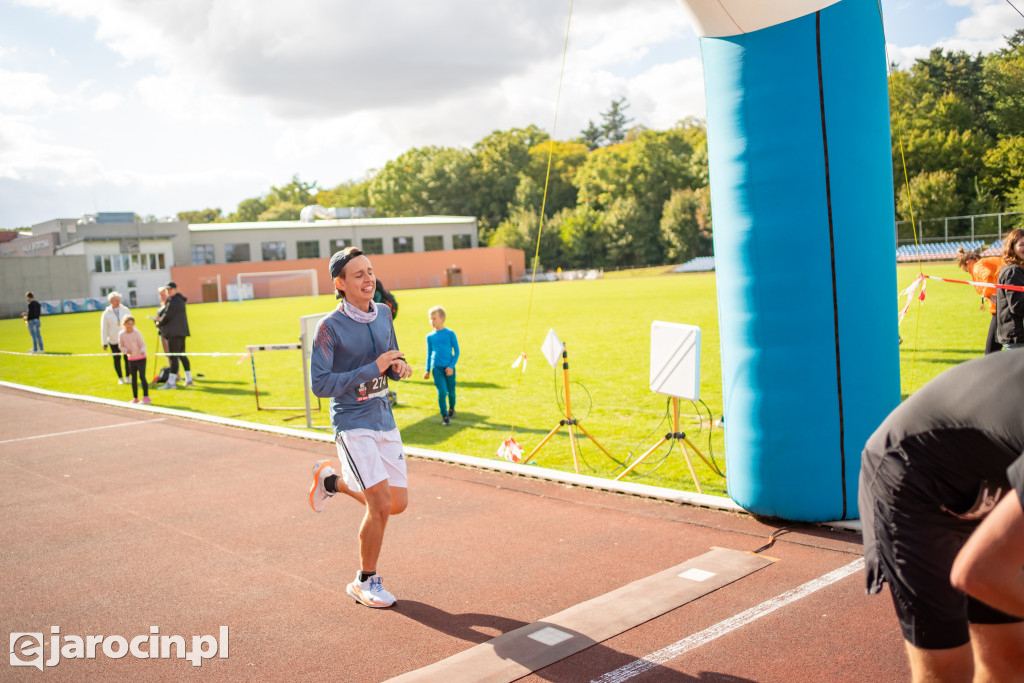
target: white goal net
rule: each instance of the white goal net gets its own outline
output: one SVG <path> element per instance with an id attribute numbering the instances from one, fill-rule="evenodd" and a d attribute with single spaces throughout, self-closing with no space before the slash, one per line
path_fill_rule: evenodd
<path id="1" fill-rule="evenodd" d="M 318 282 L 316 269 L 305 270 L 274 271 L 247 273 L 238 273 L 234 283 L 228 283 L 228 300 L 241 301 L 248 299 L 258 299 L 318 295 Z"/>

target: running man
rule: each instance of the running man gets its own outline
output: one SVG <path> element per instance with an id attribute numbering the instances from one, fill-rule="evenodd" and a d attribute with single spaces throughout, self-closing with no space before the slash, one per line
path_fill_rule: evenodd
<path id="1" fill-rule="evenodd" d="M 376 279 L 369 259 L 357 247 L 349 247 L 332 255 L 329 268 L 341 304 L 318 323 L 310 364 L 312 390 L 318 397 L 330 397 L 331 413 L 342 476 L 338 477 L 329 459 L 320 460 L 314 467 L 309 503 L 315 512 L 322 511 L 328 499 L 338 493 L 347 495 L 366 507 L 358 538 L 360 569 L 354 581 L 347 586 L 347 593 L 358 602 L 371 608 L 386 608 L 395 604 L 395 597 L 383 588 L 381 576 L 376 573 L 385 529 L 390 515 L 402 513 L 408 505 L 406 465 L 403 446 L 388 399 L 388 379 L 398 380 L 410 377 L 412 372 L 398 348 L 390 308 L 373 303 Z"/>

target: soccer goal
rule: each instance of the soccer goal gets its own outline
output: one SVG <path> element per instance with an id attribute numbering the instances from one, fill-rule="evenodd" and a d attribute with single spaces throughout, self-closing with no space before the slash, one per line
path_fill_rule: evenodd
<path id="1" fill-rule="evenodd" d="M 235 282 L 228 285 L 228 299 L 240 302 L 247 299 L 257 299 L 304 296 L 318 296 L 318 283 L 317 272 L 314 268 L 303 270 L 275 271 L 238 273 Z"/>

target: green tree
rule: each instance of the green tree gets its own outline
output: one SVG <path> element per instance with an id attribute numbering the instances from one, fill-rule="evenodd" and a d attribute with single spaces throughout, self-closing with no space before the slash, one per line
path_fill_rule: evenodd
<path id="1" fill-rule="evenodd" d="M 903 220 L 910 220 L 912 207 L 913 218 L 921 228 L 920 237 L 940 237 L 944 235 L 943 225 L 938 222 L 928 222 L 927 219 L 940 218 L 959 215 L 963 207 L 963 200 L 956 192 L 956 179 L 952 173 L 945 171 L 923 172 L 911 179 L 909 197 L 905 186 L 901 189 L 897 203 L 897 214 Z"/>
<path id="2" fill-rule="evenodd" d="M 239 204 L 236 211 L 228 216 L 226 220 L 230 222 L 254 222 L 258 221 L 261 214 L 269 208 L 260 197 L 242 200 Z"/>
<path id="3" fill-rule="evenodd" d="M 690 188 L 675 190 L 665 205 L 660 224 L 662 238 L 667 248 L 667 252 L 670 261 L 682 263 L 695 257 L 712 255 L 712 235 L 710 193 L 709 188 L 705 186 L 697 189 Z"/>
<path id="4" fill-rule="evenodd" d="M 997 195 L 1004 196 L 1017 187 L 1024 178 L 1024 135 L 1000 137 L 995 146 L 987 151 L 984 155 L 984 162 L 990 172 L 990 184 L 994 189 Z"/>
<path id="5" fill-rule="evenodd" d="M 580 142 L 549 141 L 533 146 L 529 151 L 530 162 L 523 174 L 539 189 L 541 199 L 547 177 L 547 198 L 544 204 L 546 216 L 550 216 L 567 207 L 574 207 L 577 202 L 577 190 L 573 182 L 577 171 L 587 158 L 587 147 Z M 517 191 L 516 203 L 520 201 Z M 550 175 L 548 173 L 550 155 Z M 535 205 L 540 209 L 540 202 Z"/>
<path id="6" fill-rule="evenodd" d="M 608 110 L 601 114 L 602 122 L 601 130 L 602 136 L 609 144 L 616 144 L 624 141 L 629 128 L 629 124 L 634 120 L 625 114 L 630 105 L 626 102 L 626 98 L 623 96 L 611 102 Z"/>
<path id="7" fill-rule="evenodd" d="M 634 196 L 618 197 L 605 213 L 604 224 L 607 231 L 606 247 L 607 251 L 607 265 L 631 267 L 649 265 L 653 262 L 646 260 L 644 252 L 648 218 Z"/>
<path id="8" fill-rule="evenodd" d="M 385 165 L 369 183 L 367 190 L 370 204 L 391 216 L 441 215 L 474 215 L 472 199 L 469 189 L 473 160 L 469 152 L 463 149 L 431 146 L 411 149 Z"/>
<path id="9" fill-rule="evenodd" d="M 333 188 L 320 190 L 314 197 L 317 204 L 326 208 L 339 207 L 372 207 L 369 197 L 369 188 L 373 176 L 369 176 L 361 181 L 350 180 L 343 182 Z"/>
<path id="10" fill-rule="evenodd" d="M 259 215 L 258 220 L 262 222 L 271 221 L 295 221 L 299 220 L 301 211 L 304 205 L 296 202 L 286 201 L 277 201 Z"/>
<path id="11" fill-rule="evenodd" d="M 970 116 L 969 126 L 980 132 L 988 134 L 992 133 L 985 115 L 991 108 L 991 97 L 984 85 L 984 58 L 980 53 L 972 56 L 962 50 L 946 52 L 941 48 L 933 48 L 928 57 L 917 59 L 912 69 L 916 75 L 921 77 L 920 85 L 936 100 L 950 95 L 965 106 Z"/>
<path id="12" fill-rule="evenodd" d="M 590 152 L 600 147 L 604 139 L 602 130 L 596 126 L 593 120 L 588 120 L 588 126 L 580 134 L 578 141 L 586 146 Z"/>
<path id="13" fill-rule="evenodd" d="M 315 204 L 314 196 L 318 189 L 316 181 L 309 183 L 303 182 L 296 173 L 289 183 L 280 187 L 272 186 L 265 200 L 266 206 L 271 207 L 278 203 L 289 203 L 298 204 L 300 207 Z"/>
<path id="14" fill-rule="evenodd" d="M 1014 217 L 1014 223 L 1013 227 L 1024 227 L 1024 182 L 1023 182 L 1007 194 L 1007 206 L 1006 210 L 1009 212 L 1016 212 L 1022 214 Z"/>
<path id="15" fill-rule="evenodd" d="M 473 166 L 470 186 L 473 194 L 473 201 L 480 223 L 481 241 L 486 242 L 489 234 L 509 215 L 510 207 L 514 206 L 515 194 L 520 181 L 520 175 L 527 172 L 532 160 L 530 150 L 549 138 L 548 134 L 532 125 L 525 128 L 516 128 L 506 131 L 495 131 L 473 145 Z"/>
<path id="16" fill-rule="evenodd" d="M 177 213 L 177 219 L 191 224 L 214 223 L 219 221 L 221 216 L 221 209 L 217 208 L 208 208 L 203 210 L 185 211 Z"/>
<path id="17" fill-rule="evenodd" d="M 490 237 L 488 244 L 492 246 L 504 246 L 521 249 L 525 252 L 531 266 L 534 256 L 539 256 L 539 262 L 547 267 L 556 267 L 562 263 L 562 244 L 557 226 L 553 226 L 551 219 L 546 219 L 543 226 L 539 223 L 541 190 L 530 178 L 523 176 L 516 192 L 516 196 L 506 219 L 502 221 Z M 537 252 L 537 238 L 540 231 L 540 250 Z"/>
<path id="18" fill-rule="evenodd" d="M 604 226 L 605 214 L 586 205 L 580 205 L 574 208 L 565 208 L 552 218 L 552 228 L 557 228 L 561 240 L 565 268 L 590 268 L 601 267 L 607 264 L 607 245 L 608 241 Z"/>

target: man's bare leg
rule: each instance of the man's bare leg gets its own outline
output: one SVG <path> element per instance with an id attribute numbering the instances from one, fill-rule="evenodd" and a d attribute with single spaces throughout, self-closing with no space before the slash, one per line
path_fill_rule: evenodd
<path id="1" fill-rule="evenodd" d="M 1014 624 L 971 624 L 970 628 L 974 653 L 975 681 L 1024 681 L 1024 622 Z"/>
<path id="2" fill-rule="evenodd" d="M 361 572 L 375 572 L 386 526 L 391 514 L 400 514 L 408 505 L 408 489 L 404 487 L 391 487 L 387 481 L 383 481 L 362 492 L 366 503 L 366 512 L 359 533 Z"/>
<path id="3" fill-rule="evenodd" d="M 924 649 L 905 642 L 912 673 L 912 683 L 970 683 L 973 678 L 974 669 L 972 651 L 972 647 L 970 643 L 955 648 L 935 650 Z"/>

